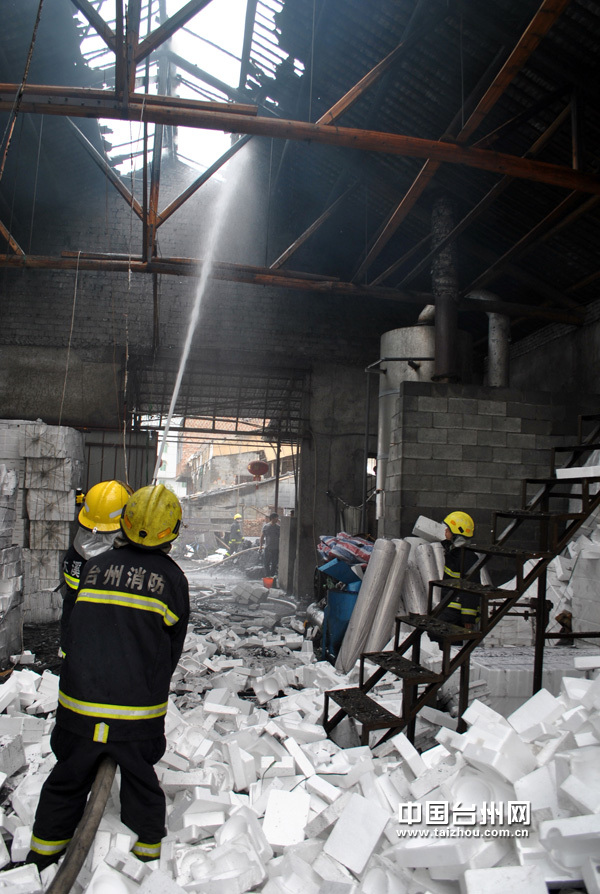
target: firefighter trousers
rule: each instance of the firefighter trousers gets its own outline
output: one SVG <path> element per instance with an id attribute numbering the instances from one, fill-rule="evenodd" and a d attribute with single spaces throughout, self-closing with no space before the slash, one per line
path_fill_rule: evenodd
<path id="1" fill-rule="evenodd" d="M 62 852 L 71 838 L 82 816 L 101 758 L 111 756 L 120 768 L 121 780 L 120 793 L 122 822 L 139 837 L 132 851 L 141 858 L 157 858 L 160 854 L 160 842 L 165 834 L 165 797 L 159 783 L 153 766 L 164 754 L 166 744 L 164 736 L 143 740 L 100 743 L 91 741 L 55 725 L 51 739 L 51 746 L 57 761 L 42 788 L 34 822 L 31 848 L 36 853 L 50 855 Z"/>

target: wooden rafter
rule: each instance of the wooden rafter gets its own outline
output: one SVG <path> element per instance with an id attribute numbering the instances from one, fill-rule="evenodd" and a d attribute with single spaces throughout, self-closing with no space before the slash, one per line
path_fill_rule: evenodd
<path id="1" fill-rule="evenodd" d="M 496 200 L 510 185 L 513 181 L 512 177 L 504 177 L 493 186 L 488 192 L 436 247 L 426 254 L 418 264 L 400 280 L 403 286 L 415 279 L 420 273 L 427 269 L 433 258 L 464 231 L 486 210 L 493 204 Z M 570 114 L 570 107 L 566 106 L 559 114 L 552 123 L 531 146 L 525 157 L 534 157 L 539 154 Z M 378 283 L 387 278 L 387 272 L 376 279 Z"/>
<path id="2" fill-rule="evenodd" d="M 14 238 L 10 232 L 0 220 L 0 234 L 6 241 L 11 249 L 16 255 L 21 256 L 25 256 L 25 253 L 18 243 Z"/>
<path id="3" fill-rule="evenodd" d="M 241 58 L 240 75 L 238 89 L 243 90 L 248 73 L 250 69 L 250 57 L 254 25 L 256 16 L 257 0 L 247 0 L 246 12 L 244 30 L 244 35 Z"/>
<path id="4" fill-rule="evenodd" d="M 114 187 L 118 191 L 140 219 L 144 219 L 143 209 L 113 168 L 108 163 L 104 156 L 99 152 L 71 119 L 67 116 L 66 120 L 73 130 L 74 134 L 91 157 Z"/>
<path id="5" fill-rule="evenodd" d="M 170 48 L 165 51 L 170 62 L 197 79 L 206 83 L 230 98 L 236 100 L 245 98 L 245 94 L 241 91 L 232 87 L 213 75 L 205 71 L 198 66 L 171 50 Z"/>
<path id="6" fill-rule="evenodd" d="M 206 182 L 232 157 L 248 142 L 251 137 L 246 135 L 241 138 L 228 149 L 192 183 L 158 215 L 157 226 L 161 225 L 174 213 Z"/>
<path id="7" fill-rule="evenodd" d="M 136 56 L 139 40 L 141 9 L 141 0 L 128 0 L 126 22 L 126 50 L 127 82 L 128 90 L 131 95 L 135 90 L 136 66 Z"/>
<path id="8" fill-rule="evenodd" d="M 145 95 L 136 94 L 130 98 L 126 108 L 109 93 L 106 99 L 70 101 L 68 89 L 62 95 L 45 93 L 45 87 L 36 84 L 35 95 L 27 91 L 23 97 L 22 110 L 30 113 L 63 116 L 123 119 L 252 134 L 277 138 L 316 142 L 321 144 L 419 158 L 431 159 L 433 163 L 450 163 L 593 194 L 600 194 L 600 177 L 559 165 L 536 161 L 503 153 L 462 146 L 458 144 L 375 131 L 314 124 L 299 121 L 231 114 L 228 104 L 223 104 L 227 111 L 212 111 L 188 101 L 186 107 L 171 104 L 168 97 L 154 97 L 152 102 L 145 102 Z M 16 85 L 7 91 L 0 84 L 0 111 L 10 110 Z"/>
<path id="9" fill-rule="evenodd" d="M 270 266 L 270 269 L 276 269 L 282 266 L 320 227 L 325 221 L 329 219 L 342 202 L 355 190 L 357 183 L 355 182 L 349 187 L 307 228 L 303 232 Z"/>
<path id="10" fill-rule="evenodd" d="M 136 48 L 135 57 L 135 63 L 137 64 L 149 55 L 167 40 L 180 28 L 211 2 L 211 0 L 191 0 L 187 4 L 174 14 L 146 37 Z"/>
<path id="11" fill-rule="evenodd" d="M 424 0 L 418 0 L 416 5 L 404 31 L 402 40 L 395 49 L 371 70 L 317 120 L 317 124 L 334 124 L 344 112 L 351 108 L 362 95 L 373 85 L 379 81 L 381 86 L 382 76 L 391 70 L 420 37 L 431 30 L 429 24 L 414 29 L 414 24 L 418 19 L 424 4 Z M 336 202 L 319 216 L 276 260 L 271 266 L 276 267 L 284 263 L 310 236 L 314 234 L 331 215 L 340 202 Z"/>
<path id="12" fill-rule="evenodd" d="M 365 299 L 390 301 L 411 306 L 422 307 L 432 302 L 431 294 L 378 287 L 364 286 L 335 280 L 320 276 L 291 271 L 286 272 L 269 268 L 218 262 L 213 262 L 209 274 L 212 279 L 246 283 L 274 287 L 326 296 L 341 296 Z M 199 277 L 204 263 L 200 259 L 160 257 L 146 261 L 136 256 L 104 256 L 100 253 L 64 252 L 61 257 L 43 256 L 0 256 L 0 267 L 19 269 L 71 269 Z M 574 311 L 565 311 L 499 301 L 494 306 L 495 311 L 507 314 L 540 318 L 577 325 L 582 323 L 582 316 Z M 462 299 L 459 307 L 470 310 L 483 310 L 481 302 Z M 485 309 L 489 310 L 492 305 L 487 303 Z"/>
<path id="13" fill-rule="evenodd" d="M 572 208 L 581 198 L 577 192 L 573 192 L 568 195 L 547 215 L 534 227 L 527 233 L 500 258 L 473 281 L 468 290 L 480 288 L 492 281 L 503 269 L 507 263 L 512 261 L 530 251 L 536 246 L 552 237 L 576 220 L 596 207 L 600 198 L 595 196 L 587 200 L 574 209 Z"/>
<path id="14" fill-rule="evenodd" d="M 498 100 L 571 0 L 544 0 L 506 61 L 482 97 L 457 136 L 456 142 L 462 145 L 469 139 Z M 384 230 L 365 258 L 357 273 L 357 277 L 366 271 L 394 234 L 433 178 L 439 167 L 439 160 L 432 155 L 426 162 L 398 206 L 393 211 Z"/>
<path id="15" fill-rule="evenodd" d="M 87 0 L 70 0 L 73 4 L 84 16 L 92 27 L 102 39 L 112 52 L 116 52 L 116 39 L 115 34 L 109 26 L 99 14 L 93 5 Z"/>

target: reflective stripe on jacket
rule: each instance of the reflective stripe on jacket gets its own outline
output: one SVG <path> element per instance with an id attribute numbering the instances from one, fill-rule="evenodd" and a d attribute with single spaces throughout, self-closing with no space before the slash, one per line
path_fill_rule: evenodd
<path id="1" fill-rule="evenodd" d="M 189 614 L 189 600 L 187 579 L 177 564 L 161 550 L 142 550 L 128 544 L 101 554 L 86 563 L 67 633 L 66 654 L 61 674 L 57 723 L 72 732 L 100 742 L 160 736 L 163 732 L 171 676 L 182 652 Z"/>

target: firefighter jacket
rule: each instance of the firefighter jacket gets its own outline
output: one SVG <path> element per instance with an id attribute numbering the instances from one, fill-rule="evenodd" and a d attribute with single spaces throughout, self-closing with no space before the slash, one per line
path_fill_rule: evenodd
<path id="1" fill-rule="evenodd" d="M 442 600 L 452 592 L 452 599 L 440 615 L 440 620 L 446 620 L 452 623 L 474 625 L 478 619 L 480 602 L 478 594 L 457 591 L 444 588 L 441 595 Z M 463 556 L 461 546 L 468 543 L 467 539 L 458 535 L 451 541 L 447 541 L 443 544 L 445 549 L 444 572 L 444 577 L 458 579 L 465 576 L 478 559 L 477 553 L 465 552 Z"/>
<path id="2" fill-rule="evenodd" d="M 236 552 L 243 542 L 243 537 L 240 522 L 236 519 L 232 524 L 229 532 L 227 544 L 231 552 Z"/>
<path id="3" fill-rule="evenodd" d="M 189 615 L 188 581 L 177 564 L 162 550 L 142 550 L 128 543 L 96 556 L 86 563 L 67 633 L 66 654 L 60 676 L 59 699 L 56 723 L 74 733 L 99 742 L 148 738 L 163 735 L 170 680 L 182 651 Z"/>
<path id="4" fill-rule="evenodd" d="M 79 586 L 82 569 L 86 561 L 72 545 L 63 558 L 62 565 L 63 580 L 59 588 L 63 599 L 63 605 L 61 619 L 60 642 L 61 654 L 63 658 L 66 651 L 66 635 L 76 598 L 76 594 Z"/>

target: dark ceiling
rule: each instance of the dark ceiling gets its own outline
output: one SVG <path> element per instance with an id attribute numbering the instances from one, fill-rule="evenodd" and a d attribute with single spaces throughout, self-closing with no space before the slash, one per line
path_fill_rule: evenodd
<path id="1" fill-rule="evenodd" d="M 249 26 L 243 54 L 241 84 L 218 92 L 224 101 L 258 105 L 258 116 L 239 117 L 238 131 L 276 137 L 259 143 L 269 167 L 271 226 L 278 235 L 266 266 L 312 274 L 316 283 L 336 281 L 337 292 L 377 304 L 379 288 L 395 289 L 400 305 L 403 292 L 431 292 L 431 216 L 433 203 L 441 194 L 451 197 L 455 223 L 462 327 L 470 328 L 478 341 L 485 336 L 485 318 L 464 297 L 481 288 L 496 294 L 511 317 L 513 342 L 554 320 L 576 323 L 597 295 L 600 272 L 597 247 L 600 240 L 600 140 L 599 72 L 600 4 L 594 0 L 270 0 L 249 0 Z M 20 151 L 8 153 L 0 190 L 0 220 L 6 233 L 18 233 L 27 256 L 27 226 L 32 202 L 53 203 L 61 190 L 64 127 L 56 104 L 44 118 L 44 153 L 38 159 L 39 105 L 24 91 L 12 136 Z M 50 8 L 42 14 L 27 84 L 96 88 L 97 80 L 79 53 L 80 30 L 73 20 L 76 5 L 93 22 L 98 3 L 85 0 L 45 0 Z M 39 3 L 31 0 L 4 0 L 0 46 L 0 81 L 20 85 Z M 226 370 L 218 369 L 212 394 L 222 394 L 222 415 L 243 404 L 238 371 L 228 383 Z M 0 122 L 3 154 L 14 108 L 14 89 L 0 89 Z M 77 123 L 99 153 L 105 152 L 93 109 L 88 107 Z M 269 389 L 269 371 L 257 370 L 250 400 L 259 405 Z M 74 189 L 86 150 L 74 143 L 67 178 Z M 24 164 L 50 175 L 30 178 L 15 190 L 17 169 Z M 189 106 L 171 108 L 169 122 L 189 123 Z M 273 392 L 298 394 L 294 377 L 277 382 Z M 202 10 L 208 0 L 181 1 L 182 12 Z M 188 64 L 185 75 L 203 81 L 200 70 Z M 419 309 L 408 303 L 405 320 L 414 320 Z M 152 255 L 152 244 L 146 254 L 140 249 L 140 270 Z M 207 120 L 206 127 L 228 129 L 217 119 Z M 161 409 L 171 394 L 152 396 Z M 108 25 L 118 37 L 118 22 Z"/>

